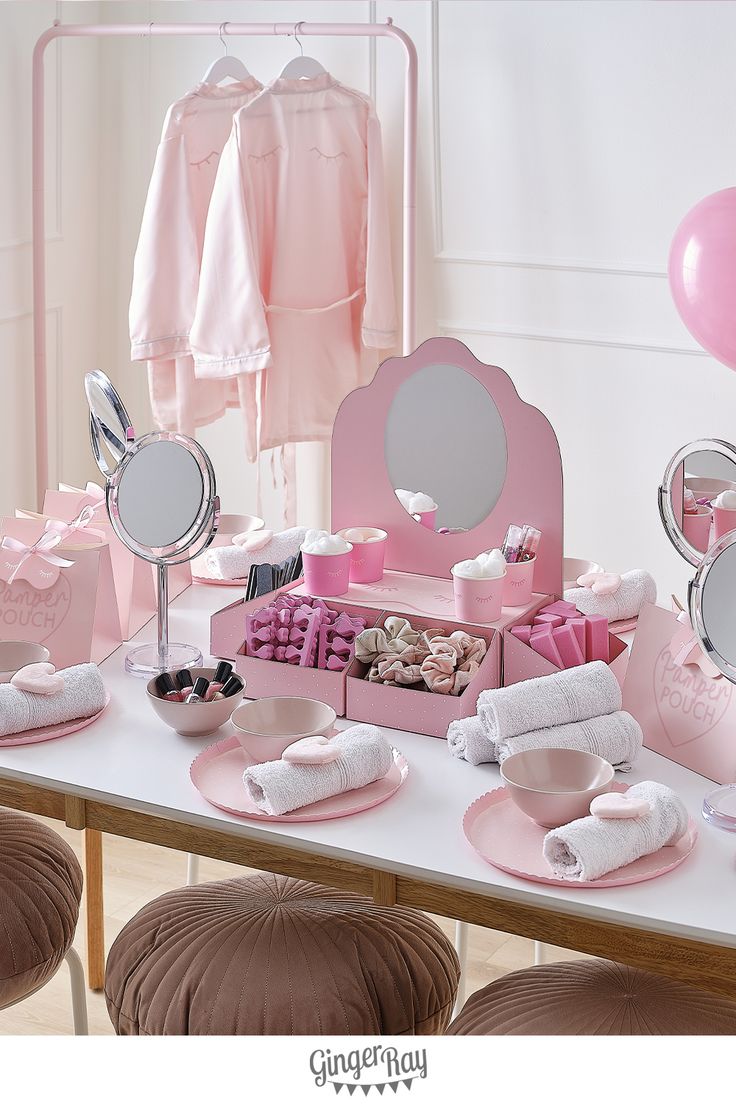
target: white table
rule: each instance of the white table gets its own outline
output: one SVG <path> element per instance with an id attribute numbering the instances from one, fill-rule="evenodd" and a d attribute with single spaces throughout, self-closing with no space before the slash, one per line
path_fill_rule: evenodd
<path id="1" fill-rule="evenodd" d="M 91 986 L 101 988 L 104 966 L 101 921 L 101 831 L 371 894 L 385 904 L 397 903 L 654 970 L 736 996 L 736 902 L 735 839 L 700 820 L 702 798 L 714 784 L 647 750 L 626 781 L 656 778 L 678 790 L 700 828 L 695 852 L 674 872 L 648 883 L 604 890 L 564 889 L 518 880 L 482 862 L 465 840 L 461 825 L 463 812 L 476 797 L 500 784 L 496 766 L 475 767 L 449 757 L 445 741 L 417 734 L 385 730 L 410 763 L 409 779 L 400 792 L 382 806 L 353 817 L 310 824 L 257 823 L 237 818 L 211 807 L 189 781 L 189 764 L 203 747 L 225 734 L 199 739 L 180 737 L 161 724 L 145 699 L 145 683 L 124 674 L 125 644 L 101 668 L 113 700 L 102 718 L 88 729 L 52 742 L 0 749 L 0 804 L 62 819 L 86 834 Z M 171 608 L 171 639 L 196 643 L 209 654 L 209 614 L 243 595 L 238 589 L 192 586 Z M 151 623 L 135 640 L 153 639 Z"/>

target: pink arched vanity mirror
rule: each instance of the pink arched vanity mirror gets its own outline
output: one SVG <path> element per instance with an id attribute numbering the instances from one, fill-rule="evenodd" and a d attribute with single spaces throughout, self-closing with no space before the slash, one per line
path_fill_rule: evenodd
<path id="1" fill-rule="evenodd" d="M 499 367 L 482 364 L 461 341 L 443 337 L 426 340 L 412 355 L 385 360 L 369 386 L 351 393 L 342 403 L 335 422 L 332 443 L 332 530 L 365 524 L 387 530 L 386 569 L 448 580 L 452 564 L 502 544 L 509 523 L 532 524 L 543 532 L 534 579 L 535 593 L 561 594 L 563 543 L 562 469 L 558 442 L 550 423 L 540 411 L 522 401 L 508 375 Z M 434 518 L 408 511 L 397 496 L 398 489 L 425 496 L 411 505 L 435 505 Z"/>

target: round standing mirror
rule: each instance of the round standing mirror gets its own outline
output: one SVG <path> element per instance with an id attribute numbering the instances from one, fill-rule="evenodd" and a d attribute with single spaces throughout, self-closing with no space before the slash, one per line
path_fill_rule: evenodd
<path id="1" fill-rule="evenodd" d="M 507 439 L 502 418 L 490 394 L 474 376 L 456 365 L 436 364 L 419 369 L 399 387 L 389 409 L 385 427 L 384 452 L 389 479 L 402 505 L 419 522 L 430 529 L 453 530 L 471 530 L 488 516 L 498 501 L 506 478 L 507 462 Z"/>
<path id="2" fill-rule="evenodd" d="M 681 556 L 694 566 L 698 566 L 711 546 L 724 535 L 736 528 L 736 447 L 727 442 L 714 439 L 702 439 L 683 446 L 671 459 L 665 471 L 659 491 L 659 509 L 664 528 L 670 540 Z"/>
<path id="3" fill-rule="evenodd" d="M 722 673 L 732 682 L 736 684 L 736 531 L 731 531 L 715 542 L 705 555 L 689 588 L 689 604 L 692 623 L 705 652 Z"/>
<path id="4" fill-rule="evenodd" d="M 144 645 L 127 652 L 126 669 L 131 673 L 149 678 L 160 671 L 199 665 L 202 659 L 200 650 L 189 644 L 171 643 L 168 638 L 168 566 L 189 561 L 204 551 L 215 535 L 219 518 L 219 504 L 213 467 L 205 450 L 193 439 L 176 433 L 154 432 L 134 440 L 130 420 L 116 391 L 104 373 L 94 371 L 85 378 L 85 387 L 90 408 L 90 422 L 93 450 L 98 466 L 107 479 L 106 501 L 111 522 L 117 536 L 134 554 L 156 565 L 158 594 L 158 639 L 156 644 Z M 107 454 L 115 460 L 114 467 L 109 464 Z"/>

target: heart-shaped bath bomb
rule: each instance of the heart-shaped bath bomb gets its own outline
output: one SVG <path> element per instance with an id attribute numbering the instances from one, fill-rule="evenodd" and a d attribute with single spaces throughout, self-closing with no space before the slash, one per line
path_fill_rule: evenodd
<path id="1" fill-rule="evenodd" d="M 651 811 L 650 804 L 642 798 L 628 797 L 626 793 L 616 792 L 610 792 L 598 796 L 593 799 L 590 806 L 590 813 L 600 819 L 631 819 L 643 816 Z"/>
<path id="2" fill-rule="evenodd" d="M 263 529 L 259 531 L 247 532 L 239 534 L 233 535 L 231 539 L 232 544 L 237 546 L 249 552 L 255 552 L 267 546 L 271 541 L 274 534 L 272 530 Z"/>
<path id="3" fill-rule="evenodd" d="M 577 580 L 578 585 L 582 587 L 591 589 L 594 594 L 603 596 L 617 593 L 620 588 L 622 580 L 620 575 L 614 573 L 604 572 L 592 572 L 581 576 Z"/>
<path id="4" fill-rule="evenodd" d="M 64 680 L 62 675 L 56 673 L 55 666 L 48 662 L 40 662 L 27 665 L 14 674 L 11 679 L 11 683 L 16 689 L 40 695 L 53 696 L 62 692 L 64 688 Z"/>
<path id="5" fill-rule="evenodd" d="M 282 754 L 282 759 L 287 762 L 300 765 L 320 765 L 332 762 L 341 757 L 342 753 L 340 746 L 333 743 L 323 735 L 316 735 L 303 738 L 287 747 Z"/>

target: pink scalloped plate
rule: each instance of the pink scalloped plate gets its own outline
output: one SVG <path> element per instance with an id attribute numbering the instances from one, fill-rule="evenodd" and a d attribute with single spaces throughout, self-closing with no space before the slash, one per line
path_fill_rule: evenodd
<path id="1" fill-rule="evenodd" d="M 107 692 L 104 706 L 95 714 L 89 717 L 24 731 L 7 737 L 0 737 L 0 748 L 46 742 L 75 732 L 87 727 L 95 722 L 102 714 L 110 703 L 110 694 Z"/>
<path id="2" fill-rule="evenodd" d="M 345 792 L 301 808 L 291 813 L 276 816 L 263 813 L 251 800 L 242 779 L 243 771 L 255 762 L 239 743 L 236 736 L 232 735 L 201 752 L 192 763 L 190 773 L 192 782 L 206 800 L 216 807 L 239 817 L 261 821 L 284 822 L 308 822 L 340 818 L 358 813 L 378 805 L 390 798 L 405 783 L 409 770 L 408 763 L 402 754 L 393 748 L 394 763 L 386 776 L 362 788 Z"/>
<path id="3" fill-rule="evenodd" d="M 656 878 L 673 870 L 685 860 L 694 848 L 697 838 L 697 829 L 692 819 L 684 836 L 675 845 L 667 846 L 592 881 L 587 882 L 553 876 L 543 856 L 542 846 L 547 830 L 526 817 L 512 801 L 504 786 L 483 795 L 470 805 L 463 818 L 463 829 L 466 837 L 477 853 L 489 864 L 524 880 L 555 886 L 565 885 L 579 889 L 600 889 L 624 886 Z M 619 793 L 628 790 L 628 785 L 615 782 L 613 789 Z"/>
<path id="4" fill-rule="evenodd" d="M 206 576 L 196 576 L 192 574 L 192 584 L 219 586 L 228 587 L 246 587 L 248 582 L 248 578 L 242 579 L 222 579 Z"/>

